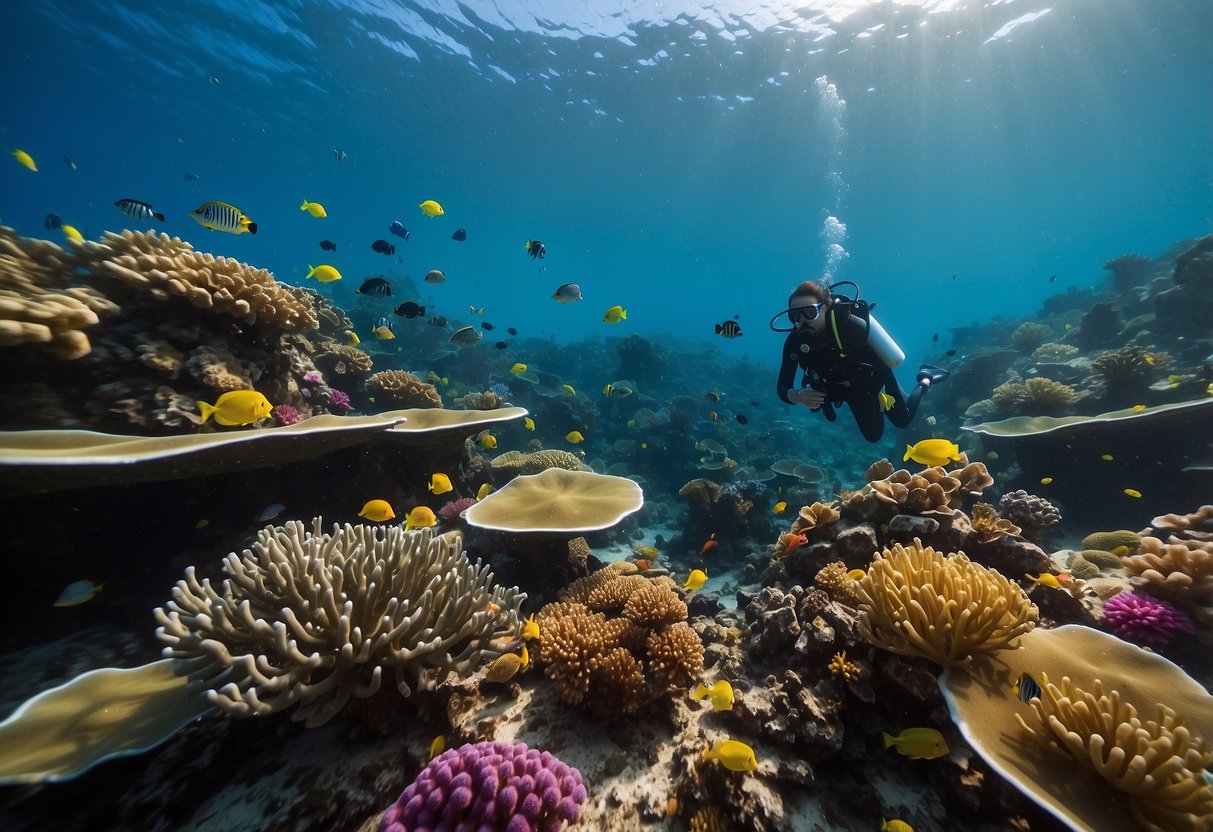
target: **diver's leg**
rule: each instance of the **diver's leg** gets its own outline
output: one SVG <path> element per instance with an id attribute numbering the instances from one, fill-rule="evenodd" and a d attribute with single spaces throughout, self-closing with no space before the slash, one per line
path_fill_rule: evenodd
<path id="1" fill-rule="evenodd" d="M 886 413 L 889 419 L 895 426 L 903 428 L 908 426 L 914 418 L 922 397 L 930 384 L 916 383 L 908 397 L 901 389 L 891 369 L 886 367 L 883 378 L 885 390 L 895 399 L 893 407 Z"/>
<path id="2" fill-rule="evenodd" d="M 881 438 L 884 428 L 884 414 L 881 409 L 878 396 L 874 393 L 854 395 L 847 398 L 846 402 L 851 410 L 860 431 L 866 440 L 870 442 L 876 442 Z"/>

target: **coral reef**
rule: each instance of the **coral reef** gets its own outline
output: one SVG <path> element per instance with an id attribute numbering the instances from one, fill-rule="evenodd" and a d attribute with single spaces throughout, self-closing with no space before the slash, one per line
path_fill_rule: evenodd
<path id="1" fill-rule="evenodd" d="M 971 523 L 972 531 L 977 537 L 979 542 L 986 543 L 991 542 L 1004 535 L 1020 535 L 1021 529 L 1009 520 L 1000 517 L 992 505 L 979 502 L 974 505 L 971 511 Z"/>
<path id="2" fill-rule="evenodd" d="M 561 828 L 564 823 L 577 823 L 587 795 L 580 772 L 546 752 L 501 742 L 480 742 L 445 751 L 430 762 L 387 811 L 379 825 L 379 832 L 406 832 L 424 829 L 498 829 L 507 832 L 538 832 Z"/>
<path id="3" fill-rule="evenodd" d="M 434 385 L 426 383 L 416 376 L 404 370 L 387 370 L 375 373 L 368 378 L 366 383 L 367 389 L 381 392 L 393 401 L 408 407 L 430 407 L 441 408 L 443 404 L 441 396 Z"/>
<path id="4" fill-rule="evenodd" d="M 1121 335 L 1121 317 L 1118 308 L 1112 303 L 1105 301 L 1097 301 L 1083 315 L 1078 327 L 1072 334 L 1072 340 L 1080 347 L 1087 350 L 1107 347 L 1113 345 Z"/>
<path id="5" fill-rule="evenodd" d="M 223 585 L 197 580 L 192 566 L 174 588 L 172 601 L 154 611 L 165 653 L 213 705 L 234 716 L 264 715 L 299 705 L 291 717 L 314 727 L 331 719 L 352 697 L 367 698 L 379 690 L 385 670 L 392 673 L 397 690 L 406 697 L 417 689 L 433 690 L 451 673 L 465 675 L 500 655 L 520 633 L 518 610 L 526 595 L 493 585 L 488 567 L 468 562 L 458 536 L 434 537 L 429 529 L 407 533 L 400 527 L 334 526 L 332 534 L 324 533 L 318 517 L 309 529 L 297 520 L 260 530 L 251 549 L 225 557 Z"/>
<path id="6" fill-rule="evenodd" d="M 333 341 L 325 341 L 318 349 L 314 359 L 316 366 L 327 374 L 344 377 L 366 377 L 373 371 L 373 358 L 362 350 Z"/>
<path id="7" fill-rule="evenodd" d="M 943 555 L 915 540 L 909 548 L 898 544 L 878 554 L 858 586 L 861 603 L 859 629 L 869 642 L 891 652 L 925 657 L 942 666 L 964 664 L 974 653 L 988 653 L 1013 647 L 1016 638 L 1034 627 L 1039 613 L 1020 587 L 996 572 L 970 562 L 963 553 Z"/>
<path id="8" fill-rule="evenodd" d="M 1123 556 L 1122 561 L 1135 586 L 1153 594 L 1164 597 L 1181 606 L 1187 607 L 1213 602 L 1213 541 L 1183 540 L 1173 536 L 1165 542 L 1156 537 L 1144 537 L 1136 554 Z"/>
<path id="9" fill-rule="evenodd" d="M 1012 335 L 1012 342 L 1017 349 L 1025 353 L 1031 353 L 1045 343 L 1052 334 L 1050 326 L 1033 321 L 1026 321 L 1016 328 Z"/>
<path id="10" fill-rule="evenodd" d="M 1079 353 L 1079 349 L 1073 345 L 1049 342 L 1040 345 L 1033 351 L 1031 356 L 1033 360 L 1039 363 L 1060 363 L 1072 358 Z"/>
<path id="11" fill-rule="evenodd" d="M 1186 515 L 1168 514 L 1156 517 L 1151 520 L 1150 528 L 1142 532 L 1143 535 L 1149 533 L 1156 537 L 1171 535 L 1181 539 L 1204 540 L 1213 540 L 1213 505 L 1203 505 L 1194 512 Z"/>
<path id="12" fill-rule="evenodd" d="M 1152 259 L 1137 253 L 1129 253 L 1104 263 L 1103 268 L 1111 272 L 1111 279 L 1115 293 L 1125 293 L 1143 284 L 1149 278 L 1152 266 Z"/>
<path id="13" fill-rule="evenodd" d="M 1047 500 L 1020 489 L 1003 494 L 999 501 L 999 513 L 1012 523 L 1020 528 L 1020 534 L 1028 540 L 1038 541 L 1043 530 L 1061 521 L 1061 515 L 1057 508 Z"/>
<path id="14" fill-rule="evenodd" d="M 1106 600 L 1104 610 L 1110 629 L 1118 635 L 1136 641 L 1143 641 L 1163 645 L 1169 644 L 1178 633 L 1194 633 L 1194 624 L 1190 618 L 1167 602 L 1131 592 L 1121 592 Z"/>
<path id="15" fill-rule="evenodd" d="M 1077 394 L 1072 387 L 1044 377 L 1034 377 L 1023 381 L 1009 381 L 994 389 L 992 399 L 999 413 L 1007 415 L 1029 414 L 1034 415 L 1060 415 L 1077 401 Z"/>
<path id="16" fill-rule="evenodd" d="M 791 532 L 795 534 L 802 534 L 811 540 L 819 539 L 828 535 L 828 531 L 840 518 L 840 514 L 833 504 L 826 504 L 815 502 L 811 505 L 802 507 L 797 517 L 792 523 Z"/>
<path id="17" fill-rule="evenodd" d="M 1142 536 L 1135 532 L 1128 530 L 1116 530 L 1110 531 L 1094 532 L 1086 536 L 1081 543 L 1081 550 L 1100 550 L 1117 554 L 1135 554 L 1141 546 Z"/>
<path id="18" fill-rule="evenodd" d="M 558 468 L 574 471 L 585 471 L 589 469 L 577 455 L 563 450 L 550 449 L 526 453 L 515 450 L 507 451 L 492 459 L 490 464 L 493 471 L 508 477 L 537 474 L 550 468 Z"/>

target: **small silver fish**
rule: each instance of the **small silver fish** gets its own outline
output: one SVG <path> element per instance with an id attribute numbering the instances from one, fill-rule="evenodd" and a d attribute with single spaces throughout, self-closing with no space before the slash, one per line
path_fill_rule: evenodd
<path id="1" fill-rule="evenodd" d="M 561 303 L 571 303 L 579 301 L 583 299 L 582 293 L 579 285 L 575 283 L 567 283 L 558 287 L 551 297 Z"/>
<path id="2" fill-rule="evenodd" d="M 451 336 L 449 341 L 457 346 L 466 347 L 476 345 L 483 337 L 483 333 L 479 331 L 476 327 L 468 325 L 457 329 Z"/>
<path id="3" fill-rule="evenodd" d="M 90 580 L 85 579 L 71 583 L 64 588 L 58 600 L 54 603 L 54 607 L 69 607 L 83 604 L 91 600 L 104 587 L 104 582 L 100 584 L 95 584 Z"/>
<path id="4" fill-rule="evenodd" d="M 441 284 L 446 280 L 445 275 L 441 270 L 433 269 L 426 274 L 423 279 L 427 284 Z"/>
<path id="5" fill-rule="evenodd" d="M 279 516 L 285 509 L 284 505 L 280 503 L 273 503 L 261 510 L 255 518 L 255 522 L 267 522 L 272 520 Z"/>

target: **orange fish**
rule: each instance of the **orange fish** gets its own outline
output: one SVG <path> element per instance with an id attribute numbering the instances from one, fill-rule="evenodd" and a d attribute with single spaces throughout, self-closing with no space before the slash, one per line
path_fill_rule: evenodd
<path id="1" fill-rule="evenodd" d="M 718 540 L 710 539 L 704 543 L 699 553 L 700 556 L 704 556 L 719 546 Z"/>
<path id="2" fill-rule="evenodd" d="M 651 565 L 649 560 L 645 559 L 639 559 L 635 561 L 636 565 L 641 572 L 645 572 L 648 571 Z"/>
<path id="3" fill-rule="evenodd" d="M 807 542 L 807 536 L 795 533 L 787 533 L 784 538 L 786 548 L 783 557 L 787 557 L 796 551 L 799 547 Z"/>

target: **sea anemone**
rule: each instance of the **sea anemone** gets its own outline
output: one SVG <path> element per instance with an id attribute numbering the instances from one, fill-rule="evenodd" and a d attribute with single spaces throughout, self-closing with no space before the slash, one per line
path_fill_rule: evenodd
<path id="1" fill-rule="evenodd" d="M 278 404 L 271 410 L 271 414 L 277 425 L 282 426 L 294 425 L 301 421 L 301 415 L 297 409 L 288 404 Z"/>
<path id="2" fill-rule="evenodd" d="M 1144 595 L 1128 592 L 1121 592 L 1106 601 L 1104 610 L 1110 628 L 1117 635 L 1127 639 L 1164 645 L 1170 643 L 1176 634 L 1181 632 L 1194 633 L 1194 622 L 1185 614 L 1167 602 Z"/>
<path id="3" fill-rule="evenodd" d="M 328 405 L 330 410 L 334 412 L 342 415 L 349 412 L 352 408 L 351 400 L 348 394 L 340 390 L 330 388 L 328 395 Z"/>

